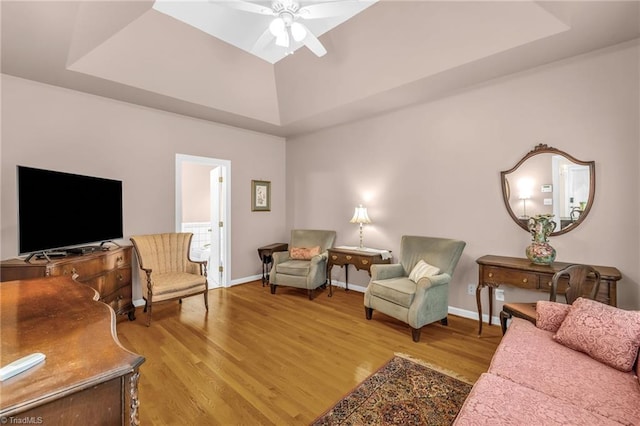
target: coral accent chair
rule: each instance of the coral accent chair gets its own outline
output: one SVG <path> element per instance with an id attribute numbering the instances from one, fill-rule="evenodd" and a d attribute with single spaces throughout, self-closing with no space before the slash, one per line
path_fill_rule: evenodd
<path id="1" fill-rule="evenodd" d="M 371 266 L 371 279 L 364 296 L 364 302 L 366 318 L 371 320 L 374 309 L 410 325 L 414 342 L 419 342 L 421 329 L 425 325 L 439 320 L 443 325 L 447 325 L 449 283 L 466 244 L 463 240 L 415 236 L 402 236 L 399 264 L 377 264 Z M 435 269 L 440 269 L 432 276 L 412 277 L 414 268 L 422 260 Z"/>
<path id="2" fill-rule="evenodd" d="M 561 279 L 566 276 L 568 277 L 567 289 L 565 293 L 565 297 L 567 304 L 572 304 L 579 297 L 583 297 L 595 300 L 599 290 L 600 282 L 600 273 L 592 267 L 588 265 L 571 265 L 555 273 L 552 279 L 549 301 L 556 302 L 557 296 L 558 284 Z M 536 303 L 508 303 L 503 305 L 503 309 L 500 313 L 500 320 L 503 335 L 506 331 L 507 327 L 507 320 L 513 317 L 517 317 L 527 320 L 535 325 L 537 316 L 536 307 Z M 594 284 L 587 295 L 587 277 L 591 274 L 594 278 Z"/>
<path id="3" fill-rule="evenodd" d="M 147 318 L 147 326 L 151 324 L 152 310 L 152 303 L 178 299 L 182 304 L 182 298 L 200 294 L 204 295 L 205 308 L 208 309 L 207 261 L 193 261 L 188 257 L 193 233 L 165 233 L 158 234 L 132 236 L 131 238 L 141 270 L 146 273 L 146 282 L 140 281 L 142 293 L 145 303 L 144 313 L 148 311 Z"/>
<path id="4" fill-rule="evenodd" d="M 313 290 L 325 285 L 327 281 L 327 273 L 326 269 L 328 256 L 327 249 L 333 247 L 336 237 L 336 232 L 331 230 L 315 230 L 297 229 L 291 231 L 291 236 L 288 252 L 273 252 L 273 264 L 269 276 L 271 293 L 275 295 L 277 286 L 288 286 L 307 290 L 309 300 L 313 299 Z"/>

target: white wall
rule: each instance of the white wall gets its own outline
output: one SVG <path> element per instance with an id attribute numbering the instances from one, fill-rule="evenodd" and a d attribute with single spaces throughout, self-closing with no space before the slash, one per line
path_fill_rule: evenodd
<path id="1" fill-rule="evenodd" d="M 475 312 L 475 298 L 466 294 L 467 283 L 477 283 L 478 269 L 474 259 L 486 254 L 523 257 L 531 236 L 516 225 L 508 215 L 502 200 L 499 172 L 510 168 L 538 143 L 545 143 L 569 153 L 579 160 L 596 160 L 596 190 L 594 206 L 586 220 L 573 232 L 550 239 L 558 253 L 557 261 L 616 266 L 624 276 L 618 287 L 618 305 L 624 308 L 640 309 L 640 248 L 638 176 L 639 140 L 639 48 L 636 41 L 584 55 L 483 84 L 431 103 L 419 105 L 362 121 L 287 140 L 287 210 L 289 227 L 311 227 L 337 230 L 337 245 L 357 245 L 358 227 L 349 223 L 355 204 L 364 203 L 374 224 L 365 225 L 364 237 L 366 246 L 391 249 L 397 258 L 401 236 L 405 234 L 459 238 L 468 243 L 452 281 L 449 305 Z M 543 298 L 548 296 L 505 287 L 506 301 Z M 363 286 L 368 282 L 368 274 L 351 270 L 350 281 Z M 344 280 L 343 269 L 334 268 L 334 279 Z"/>
<path id="2" fill-rule="evenodd" d="M 230 127 L 155 110 L 9 76 L 2 74 L 1 217 L 1 259 L 17 256 L 16 164 L 123 180 L 124 227 L 125 243 L 131 235 L 175 231 L 175 157 L 177 153 L 231 160 L 231 216 L 232 281 L 260 274 L 261 266 L 256 249 L 262 245 L 280 241 L 285 232 L 285 144 L 282 138 Z M 252 179 L 272 180 L 272 212 L 251 212 L 250 184 Z M 64 188 L 51 188 L 60 193 L 60 203 L 78 203 L 74 194 L 65 193 Z"/>

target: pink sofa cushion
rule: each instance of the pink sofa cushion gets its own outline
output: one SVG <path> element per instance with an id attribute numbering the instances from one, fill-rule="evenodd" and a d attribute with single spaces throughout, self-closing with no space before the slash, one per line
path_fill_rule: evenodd
<path id="1" fill-rule="evenodd" d="M 514 318 L 495 353 L 490 366 L 489 372 L 543 393 L 564 402 L 576 405 L 614 421 L 627 425 L 637 424 L 640 417 L 640 385 L 632 372 L 622 372 L 595 360 L 584 353 L 578 352 L 557 343 L 552 338 L 553 332 L 544 331 L 525 320 Z"/>
<path id="2" fill-rule="evenodd" d="M 619 425 L 618 423 L 571 403 L 560 401 L 553 397 L 492 374 L 484 373 L 475 384 L 454 422 L 457 426 L 471 425 L 475 426 L 516 425 Z"/>
<path id="3" fill-rule="evenodd" d="M 640 345 L 640 311 L 627 311 L 592 300 L 579 297 L 573 304 L 569 312 L 553 338 L 558 342 L 570 348 L 587 354 L 597 360 L 622 371 L 631 371 L 637 356 Z"/>
<path id="4" fill-rule="evenodd" d="M 557 331 L 564 320 L 572 305 L 548 301 L 538 301 L 536 304 L 536 326 L 543 330 L 555 332 Z"/>

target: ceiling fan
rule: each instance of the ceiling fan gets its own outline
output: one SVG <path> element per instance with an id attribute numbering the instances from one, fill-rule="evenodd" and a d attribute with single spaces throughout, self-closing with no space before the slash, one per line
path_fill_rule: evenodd
<path id="1" fill-rule="evenodd" d="M 303 44 L 316 55 L 320 57 L 324 56 L 327 52 L 324 46 L 301 20 L 329 18 L 351 13 L 362 8 L 362 3 L 357 0 L 349 0 L 317 3 L 301 6 L 299 0 L 275 0 L 271 3 L 270 7 L 242 0 L 232 0 L 224 3 L 229 7 L 246 12 L 275 17 L 253 46 L 252 52 L 258 52 L 265 48 L 275 39 L 275 44 L 284 48 L 289 48 L 292 44 L 292 40 Z"/>

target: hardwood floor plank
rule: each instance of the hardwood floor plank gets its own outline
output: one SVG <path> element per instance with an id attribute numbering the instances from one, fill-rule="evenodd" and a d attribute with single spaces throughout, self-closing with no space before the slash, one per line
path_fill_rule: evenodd
<path id="1" fill-rule="evenodd" d="M 369 322 L 365 318 L 362 293 L 336 289 L 332 298 L 327 297 L 328 290 L 318 290 L 311 302 L 304 291 L 279 286 L 275 295 L 257 281 L 224 289 L 209 291 L 209 313 L 205 311 L 202 296 L 184 299 L 182 304 L 170 302 L 154 305 L 152 327 L 145 327 L 146 315 L 138 308 L 136 321 L 120 320 L 117 325 L 118 336 L 123 346 L 146 357 L 146 362 L 142 365 L 139 389 L 141 403 L 140 416 L 142 425 L 202 424 L 225 425 L 307 425 L 397 353 L 403 353 L 452 371 L 474 381 L 487 369 L 501 336 L 499 326 L 485 327 L 482 339 L 477 337 L 477 322 L 450 315 L 449 326 L 433 324 L 423 328 L 420 343 L 413 343 L 409 326 L 376 311 Z"/>

